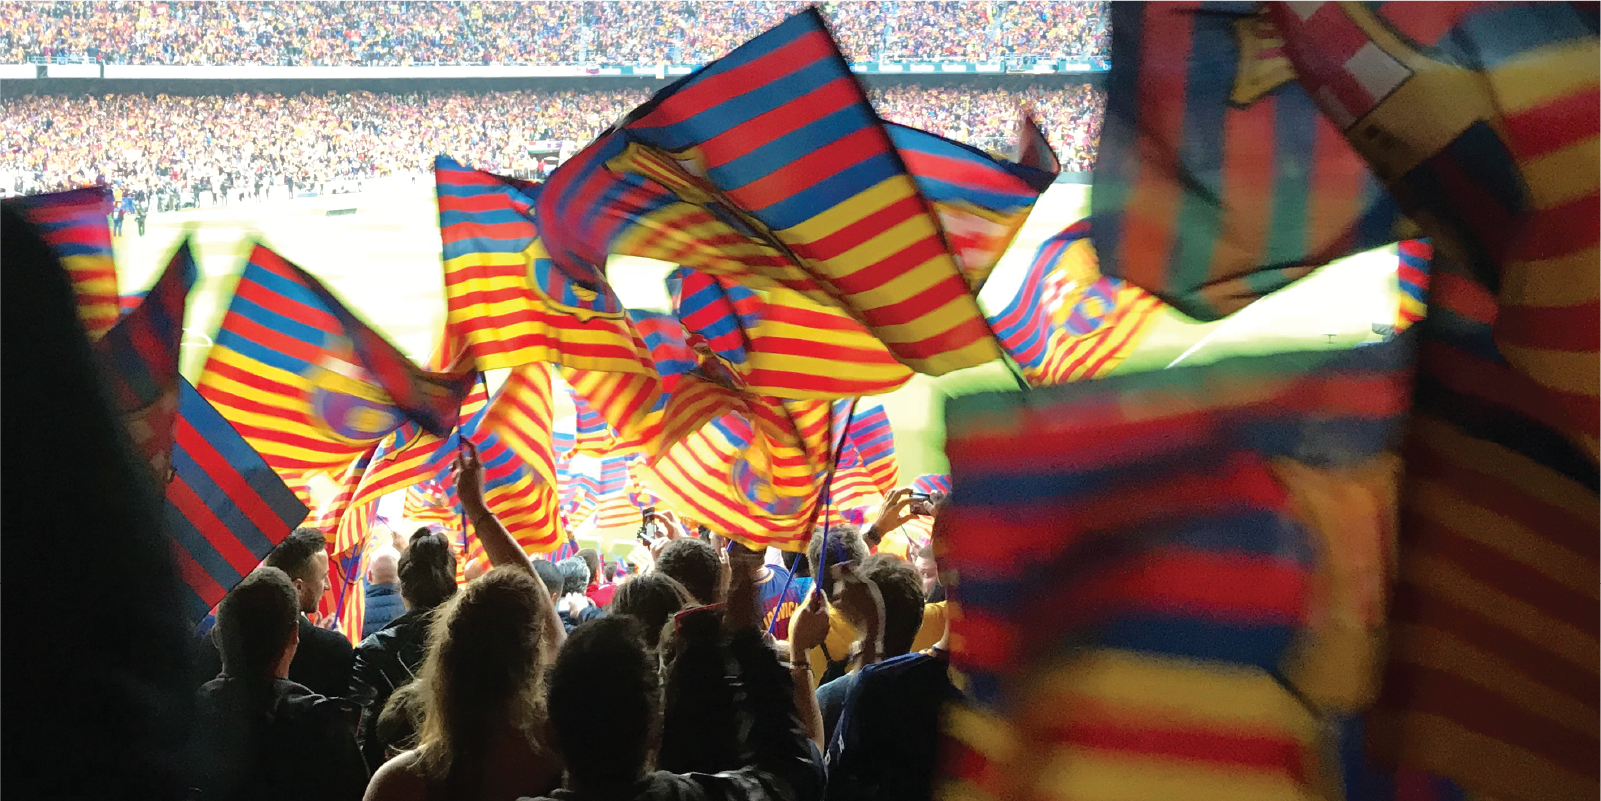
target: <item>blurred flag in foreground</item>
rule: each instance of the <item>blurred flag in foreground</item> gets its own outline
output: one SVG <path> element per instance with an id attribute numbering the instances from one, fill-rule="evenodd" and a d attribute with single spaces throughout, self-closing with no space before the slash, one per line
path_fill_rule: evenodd
<path id="1" fill-rule="evenodd" d="M 1369 681 L 1376 654 L 1371 630 L 1335 649 L 1319 645 L 1331 633 L 1324 611 L 1365 597 L 1369 625 L 1384 607 L 1382 561 L 1375 556 L 1355 571 L 1341 571 L 1340 595 L 1328 591 L 1329 550 L 1383 554 L 1392 535 L 1397 456 L 1409 397 L 1409 339 L 1334 355 L 1324 352 L 1232 359 L 1205 366 L 1117 377 L 1029 392 L 956 397 L 946 409 L 954 503 L 940 527 L 941 569 L 956 571 L 953 666 L 970 678 L 972 704 L 949 710 L 943 779 L 946 793 L 976 798 L 1083 797 L 1115 785 L 1121 799 L 1167 799 L 1177 786 L 1189 798 L 1238 798 L 1244 786 L 1262 798 L 1314 795 L 1320 725 L 1304 698 L 1362 691 L 1336 684 Z M 1327 679 L 1317 667 L 1328 658 L 1357 669 Z"/>
<path id="2" fill-rule="evenodd" d="M 1001 311 L 988 319 L 1006 351 L 1012 356 L 1031 385 L 1047 386 L 1105 375 L 1121 363 L 1147 332 L 1163 305 L 1155 296 L 1127 283 L 1101 275 L 1088 221 L 1079 221 L 1044 242 L 1037 251 L 1017 295 Z"/>
<path id="3" fill-rule="evenodd" d="M 110 190 L 104 187 L 92 187 L 51 194 L 27 196 L 5 201 L 16 207 L 28 221 L 37 226 L 42 237 L 61 261 L 69 276 L 80 318 L 91 341 L 105 334 L 119 319 L 118 279 L 113 254 L 111 233 L 107 219 L 113 209 Z"/>
<path id="4" fill-rule="evenodd" d="M 1414 324 L 1426 314 L 1429 263 L 1433 252 L 1428 240 L 1404 240 L 1398 244 L 1398 260 L 1396 276 L 1398 288 L 1398 310 L 1395 332 L 1400 333 Z"/>

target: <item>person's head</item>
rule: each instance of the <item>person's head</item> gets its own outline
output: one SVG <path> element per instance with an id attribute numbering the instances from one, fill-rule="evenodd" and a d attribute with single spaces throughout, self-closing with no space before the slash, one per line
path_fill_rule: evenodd
<path id="1" fill-rule="evenodd" d="M 884 604 L 883 657 L 888 658 L 908 653 L 922 624 L 924 607 L 924 594 L 916 570 L 902 559 L 886 554 L 876 554 L 866 558 L 853 569 L 860 578 L 873 583 L 877 588 Z M 865 617 L 871 610 L 856 609 L 842 603 L 841 611 L 860 631 L 865 625 Z"/>
<path id="2" fill-rule="evenodd" d="M 544 559 L 532 559 L 531 563 L 538 577 L 547 589 L 553 599 L 560 597 L 564 587 L 564 578 L 562 570 L 556 564 Z"/>
<path id="3" fill-rule="evenodd" d="M 294 583 L 281 569 L 264 567 L 250 573 L 226 595 L 218 605 L 213 637 L 221 657 L 224 673 L 231 677 L 258 680 L 285 677 L 298 644 L 298 614 L 300 607 Z"/>
<path id="4" fill-rule="evenodd" d="M 301 527 L 295 529 L 269 553 L 264 566 L 278 568 L 292 580 L 299 602 L 299 611 L 309 613 L 316 610 L 320 599 L 328 587 L 329 558 L 326 538 L 317 528 Z"/>
<path id="5" fill-rule="evenodd" d="M 473 558 L 467 562 L 463 570 L 464 582 L 470 582 L 481 576 L 489 570 L 490 566 L 486 560 L 482 558 Z"/>
<path id="6" fill-rule="evenodd" d="M 655 570 L 676 580 L 691 594 L 697 604 L 712 604 L 720 601 L 721 565 L 717 552 L 713 546 L 699 539 L 681 538 L 673 540 L 666 545 L 656 560 Z"/>
<path id="7" fill-rule="evenodd" d="M 663 628 L 670 622 L 676 613 L 695 604 L 695 599 L 679 582 L 665 574 L 657 572 L 644 575 L 619 586 L 610 606 L 612 614 L 632 616 L 640 621 L 647 646 L 654 650 L 659 647 Z"/>
<path id="8" fill-rule="evenodd" d="M 589 548 L 585 548 L 578 551 L 576 556 L 583 560 L 589 571 L 590 580 L 594 582 L 600 575 L 600 560 L 598 552 L 594 549 Z"/>
<path id="9" fill-rule="evenodd" d="M 618 568 L 616 564 L 608 562 L 602 567 L 602 573 L 606 581 L 610 583 L 616 580 L 618 573 Z"/>
<path id="10" fill-rule="evenodd" d="M 425 610 L 435 608 L 457 592 L 455 578 L 456 558 L 447 537 L 443 534 L 430 532 L 425 529 L 412 534 L 407 550 L 399 557 L 398 568 L 402 599 L 410 610 Z"/>
<path id="11" fill-rule="evenodd" d="M 546 610 L 539 596 L 546 589 L 525 571 L 508 566 L 495 569 L 469 584 L 438 609 L 430 626 L 429 647 L 418 678 L 424 698 L 424 711 L 418 733 L 418 762 L 425 774 L 441 782 L 459 768 L 470 772 L 482 758 L 499 728 L 509 724 L 533 740 L 543 721 L 544 630 Z"/>
<path id="12" fill-rule="evenodd" d="M 938 569 L 933 550 L 932 543 L 923 546 L 916 551 L 914 566 L 917 571 L 926 596 L 931 593 L 935 585 L 939 584 Z"/>
<path id="13" fill-rule="evenodd" d="M 557 565 L 561 572 L 563 579 L 562 595 L 582 594 L 586 591 L 589 580 L 589 570 L 587 565 L 582 559 L 575 556 L 561 561 Z"/>
<path id="14" fill-rule="evenodd" d="M 658 662 L 642 638 L 640 622 L 629 616 L 604 617 L 578 626 L 568 637 L 551 671 L 548 710 L 553 747 L 563 759 L 572 788 L 582 791 L 620 790 L 636 783 L 648 768 L 659 738 Z"/>
<path id="15" fill-rule="evenodd" d="M 838 567 L 844 564 L 858 564 L 868 557 L 869 551 L 856 526 L 847 523 L 828 527 L 826 531 L 821 530 L 814 532 L 807 546 L 807 556 L 810 572 L 817 586 L 826 591 L 830 601 L 837 601 L 838 583 Z M 825 538 L 827 542 L 826 560 L 823 550 Z"/>
<path id="16" fill-rule="evenodd" d="M 411 681 L 397 688 L 384 705 L 375 723 L 374 734 L 378 742 L 385 748 L 385 759 L 392 758 L 400 752 L 408 749 L 415 744 L 417 729 L 423 710 L 423 686 L 421 682 Z"/>
<path id="17" fill-rule="evenodd" d="M 398 579 L 398 569 L 399 553 L 386 545 L 378 548 L 369 559 L 367 578 L 368 584 L 394 584 Z"/>

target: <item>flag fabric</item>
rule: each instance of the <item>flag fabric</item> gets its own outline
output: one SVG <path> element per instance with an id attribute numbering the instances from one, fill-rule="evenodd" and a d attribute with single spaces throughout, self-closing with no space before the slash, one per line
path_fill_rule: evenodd
<path id="1" fill-rule="evenodd" d="M 1161 300 L 1139 288 L 1101 275 L 1088 221 L 1079 221 L 1044 242 L 1037 251 L 1017 295 L 998 313 L 988 319 L 1003 347 L 1017 363 L 1027 381 L 1034 386 L 1046 386 L 1101 376 L 1116 368 L 1137 345 L 1163 308 Z"/>
<path id="2" fill-rule="evenodd" d="M 615 439 L 612 430 L 606 420 L 587 403 L 583 397 L 569 390 L 569 398 L 575 409 L 575 423 L 576 433 L 573 449 L 573 453 L 601 455 L 611 452 Z"/>
<path id="3" fill-rule="evenodd" d="M 972 702 L 947 713 L 948 750 L 941 769 L 945 792 L 974 798 L 1105 797 L 1105 787 L 1126 799 L 1310 797 L 1317 793 L 1320 722 L 1291 688 L 1318 667 L 1298 662 L 1305 639 L 1320 632 L 1313 576 L 1316 555 L 1339 536 L 1360 539 L 1366 550 L 1380 549 L 1392 512 L 1354 476 L 1388 474 L 1392 494 L 1409 393 L 1410 338 L 1333 355 L 1323 352 L 1252 357 L 1019 393 L 990 393 L 953 399 L 946 408 L 953 497 L 941 530 L 941 570 L 956 571 L 953 666 L 968 678 Z M 1306 485 L 1351 488 L 1368 502 L 1330 519 L 1299 504 Z"/>
<path id="4" fill-rule="evenodd" d="M 1398 244 L 1398 262 L 1396 275 L 1398 287 L 1398 312 L 1394 331 L 1399 334 L 1425 316 L 1428 282 L 1428 269 L 1433 250 L 1427 239 L 1419 240 L 1404 240 Z"/>
<path id="5" fill-rule="evenodd" d="M 576 275 L 599 275 L 608 251 L 663 258 L 703 271 L 739 276 L 753 286 L 785 285 L 860 320 L 904 365 L 934 375 L 992 360 L 998 355 L 975 301 L 943 239 L 938 222 L 816 11 L 807 9 L 666 88 L 554 172 L 536 202 L 552 259 Z"/>
<path id="6" fill-rule="evenodd" d="M 143 291 L 120 295 L 119 298 L 119 308 L 120 316 L 126 316 L 139 306 L 145 297 L 147 293 Z"/>
<path id="7" fill-rule="evenodd" d="M 1295 7 L 1267 4 L 1299 82 L 1380 176 L 1432 244 L 1427 317 L 1418 323 L 1422 347 L 1402 511 L 1397 593 L 1382 696 L 1365 721 L 1369 747 L 1387 761 L 1449 778 L 1471 792 L 1506 798 L 1577 799 L 1597 795 L 1597 630 L 1597 391 L 1598 311 L 1596 273 L 1598 189 L 1598 41 L 1595 9 L 1571 4 L 1318 4 Z"/>
<path id="8" fill-rule="evenodd" d="M 406 520 L 429 526 L 440 526 L 455 532 L 462 527 L 462 512 L 459 508 L 459 504 L 452 502 L 451 498 L 439 481 L 429 479 L 406 489 L 403 501 L 403 516 Z"/>
<path id="9" fill-rule="evenodd" d="M 949 474 L 923 474 L 914 479 L 910 486 L 914 492 L 929 494 L 937 492 L 949 494 L 951 490 L 951 480 Z"/>
<path id="10" fill-rule="evenodd" d="M 377 521 L 377 502 L 371 502 L 357 506 L 338 518 L 339 531 L 334 539 L 351 543 L 347 548 L 330 542 L 329 586 L 319 604 L 319 613 L 324 617 L 331 615 L 338 621 L 338 630 L 354 645 L 360 643 L 365 614 L 365 595 L 364 580 L 369 557 L 373 550 L 370 546 L 371 533 Z"/>
<path id="11" fill-rule="evenodd" d="M 554 267 L 546 253 L 532 213 L 538 186 L 470 169 L 442 155 L 435 160 L 435 171 L 447 301 L 447 328 L 462 341 L 465 352 L 480 369 L 504 368 L 532 362 L 550 362 L 571 367 L 649 375 L 651 365 L 642 343 L 630 327 L 621 303 L 603 279 L 583 285 Z"/>
<path id="12" fill-rule="evenodd" d="M 177 569 L 190 591 L 185 603 L 190 620 L 199 621 L 305 517 L 308 510 L 270 466 L 194 387 L 179 377 L 178 410 L 171 453 L 171 479 L 165 484 L 166 514 Z"/>
<path id="13" fill-rule="evenodd" d="M 1567 427 L 1594 460 L 1597 450 L 1601 336 L 1596 330 L 1601 291 L 1593 279 L 1601 236 L 1592 223 L 1601 209 L 1601 121 L 1601 74 L 1595 66 L 1601 54 L 1594 9 L 1573 4 L 1427 5 L 1419 8 L 1318 5 L 1292 12 L 1285 4 L 1268 3 L 1270 17 L 1285 39 L 1284 51 L 1302 85 L 1390 187 L 1401 206 L 1429 236 L 1434 247 L 1485 280 L 1500 295 L 1495 337 L 1504 359 L 1565 401 L 1572 424 Z"/>
<path id="14" fill-rule="evenodd" d="M 550 365 L 534 363 L 515 368 L 498 390 L 497 403 L 486 414 L 483 426 L 504 441 L 549 487 L 558 487 L 560 480 L 556 465 L 557 456 L 552 434 L 554 427 L 554 401 Z"/>
<path id="15" fill-rule="evenodd" d="M 927 132 L 894 123 L 887 126 L 893 143 L 907 169 L 939 218 L 942 232 L 973 291 L 977 292 L 1020 230 L 1039 196 L 1054 182 L 1061 166 L 1034 118 L 1025 114 L 1020 117 L 1018 150 L 1028 163 L 1017 163 L 995 158 L 970 146 Z"/>
<path id="16" fill-rule="evenodd" d="M 121 320 L 93 344 L 114 407 L 124 416 L 126 427 L 137 449 L 145 457 L 159 483 L 167 482 L 171 469 L 171 451 L 180 393 L 179 355 L 187 297 L 199 274 L 188 241 L 181 243 L 151 291 L 152 299 Z"/>
<path id="17" fill-rule="evenodd" d="M 111 329 L 120 317 L 117 273 L 114 260 L 111 233 L 107 220 L 112 210 L 111 192 L 105 187 L 99 186 L 48 194 L 28 196 L 7 200 L 33 225 L 67 270 L 80 318 L 92 342 Z"/>
<path id="18" fill-rule="evenodd" d="M 1277 36 L 1252 3 L 1185 2 L 1112 5 L 1112 68 L 1107 79 L 1107 104 L 1094 173 L 1091 209 L 1104 274 L 1147 290 L 1191 317 L 1215 321 L 1341 257 L 1399 240 L 1397 207 L 1338 130 L 1323 119 L 1311 97 L 1296 85 Z"/>
<path id="19" fill-rule="evenodd" d="M 757 292 L 726 278 L 680 267 L 668 275 L 668 291 L 694 348 L 702 341 L 732 366 L 745 390 L 753 394 L 788 399 L 824 399 L 880 394 L 902 387 L 912 377 L 912 371 L 896 360 L 884 343 L 841 309 L 818 304 L 788 287 L 771 287 Z"/>
<path id="20" fill-rule="evenodd" d="M 871 479 L 878 493 L 882 495 L 887 494 L 899 486 L 898 464 L 895 459 L 895 449 L 893 431 L 882 403 L 863 399 L 858 401 L 849 422 L 846 435 L 849 445 L 860 461 L 862 469 Z"/>
<path id="21" fill-rule="evenodd" d="M 446 436 L 455 425 L 462 398 L 471 386 L 472 376 L 425 374 L 341 305 L 315 278 L 259 244 L 251 252 L 199 380 L 199 390 L 305 499 L 304 479 L 311 474 L 338 468 L 411 421 L 435 436 Z"/>
<path id="22" fill-rule="evenodd" d="M 694 519 L 714 532 L 755 548 L 776 547 L 794 552 L 804 549 L 817 514 L 831 448 L 832 404 L 814 401 L 785 401 L 775 407 L 778 414 L 789 419 L 789 443 L 764 445 L 762 441 L 783 430 L 763 421 L 755 424 L 738 412 L 724 415 L 671 448 L 653 465 L 654 484 L 665 503 L 684 517 Z M 819 466 L 805 476 L 805 483 L 780 489 L 769 460 L 762 459 L 768 450 L 790 450 Z"/>

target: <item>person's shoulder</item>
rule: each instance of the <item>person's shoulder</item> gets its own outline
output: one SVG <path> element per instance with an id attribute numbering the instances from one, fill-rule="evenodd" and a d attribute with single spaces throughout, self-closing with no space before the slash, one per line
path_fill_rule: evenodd
<path id="1" fill-rule="evenodd" d="M 428 781 L 416 768 L 417 753 L 413 750 L 404 752 L 382 764 L 373 775 L 363 797 L 364 801 L 406 801 L 410 799 L 424 799 L 428 797 Z"/>
<path id="2" fill-rule="evenodd" d="M 305 649 L 308 645 L 323 650 L 333 650 L 352 651 L 352 645 L 345 636 L 337 632 L 319 627 L 303 619 L 300 628 L 300 648 Z"/>

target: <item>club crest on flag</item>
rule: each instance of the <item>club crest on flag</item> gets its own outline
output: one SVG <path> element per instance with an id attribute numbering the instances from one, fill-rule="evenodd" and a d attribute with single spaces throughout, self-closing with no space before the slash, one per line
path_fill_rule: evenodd
<path id="1" fill-rule="evenodd" d="M 318 362 L 312 364 L 307 376 L 311 383 L 308 406 L 313 423 L 323 432 L 340 441 L 355 444 L 375 441 L 397 430 L 406 420 L 403 413 L 384 392 L 368 380 L 365 370 L 348 360 L 352 349 L 344 342 L 336 351 L 330 351 Z"/>
<path id="2" fill-rule="evenodd" d="M 1277 30 L 1264 14 L 1238 19 L 1234 25 L 1239 50 L 1239 59 L 1230 100 L 1242 106 L 1248 106 L 1284 84 L 1295 79 L 1294 68 L 1282 51 L 1283 41 Z"/>
<path id="3" fill-rule="evenodd" d="M 573 315 L 582 323 L 595 318 L 620 319 L 626 314 L 623 306 L 602 280 L 597 284 L 598 290 L 578 278 L 558 268 L 548 256 L 543 244 L 536 237 L 522 253 L 528 266 L 530 288 L 554 310 Z"/>
<path id="4" fill-rule="evenodd" d="M 736 496 L 755 508 L 771 516 L 785 516 L 799 514 L 807 498 L 800 496 L 785 496 L 777 494 L 769 481 L 756 470 L 745 457 L 740 457 L 734 463 L 731 473 L 732 483 Z"/>

